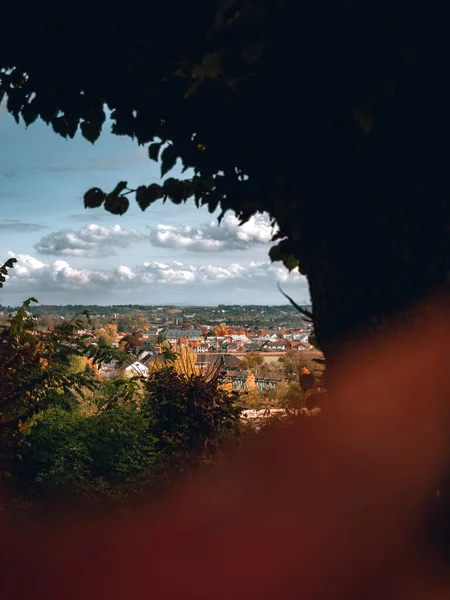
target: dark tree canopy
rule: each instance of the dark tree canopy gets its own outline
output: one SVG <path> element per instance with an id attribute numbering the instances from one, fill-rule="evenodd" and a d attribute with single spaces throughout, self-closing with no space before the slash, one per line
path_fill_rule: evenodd
<path id="1" fill-rule="evenodd" d="M 179 204 L 190 197 L 211 209 L 234 210 L 244 221 L 257 211 L 268 211 L 280 226 L 280 237 L 286 237 L 272 253 L 272 259 L 283 259 L 290 268 L 296 264 L 308 276 L 318 340 L 326 350 L 343 335 L 379 320 L 444 284 L 450 271 L 448 179 L 447 175 L 450 87 L 447 82 L 450 64 L 447 9 L 444 2 L 408 3 L 399 0 L 359 2 L 348 0 L 302 2 L 295 0 L 197 0 L 194 4 L 179 0 L 130 1 L 115 8 L 97 0 L 64 4 L 51 0 L 17 0 L 0 6 L 0 97 L 6 94 L 8 112 L 28 125 L 40 117 L 62 136 L 73 137 L 78 129 L 92 143 L 98 138 L 105 120 L 105 105 L 112 111 L 113 131 L 148 146 L 150 159 L 159 160 L 164 177 L 179 159 L 196 173 L 184 182 L 168 176 L 160 185 L 143 182 L 134 195 L 143 211 L 161 196 Z M 86 207 L 102 206 L 117 215 L 126 212 L 131 194 L 124 181 L 114 190 L 90 190 L 85 197 Z"/>

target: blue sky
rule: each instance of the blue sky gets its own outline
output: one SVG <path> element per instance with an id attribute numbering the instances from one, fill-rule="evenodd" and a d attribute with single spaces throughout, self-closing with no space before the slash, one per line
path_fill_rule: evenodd
<path id="1" fill-rule="evenodd" d="M 72 140 L 66 140 L 54 134 L 51 128 L 39 121 L 26 129 L 23 123 L 17 124 L 4 108 L 0 106 L 0 136 L 3 141 L 0 151 L 0 261 L 14 255 L 20 261 L 0 293 L 0 304 L 17 304 L 32 294 L 42 303 L 66 304 L 73 303 L 219 304 L 284 304 L 285 300 L 277 289 L 277 282 L 298 301 L 307 302 L 309 297 L 305 279 L 297 273 L 290 273 L 278 263 L 271 265 L 268 259 L 272 229 L 267 215 L 258 215 L 241 228 L 233 214 L 228 212 L 221 226 L 217 226 L 217 214 L 211 215 L 206 208 L 197 209 L 192 201 L 180 206 L 159 202 L 142 212 L 133 200 L 128 212 L 121 217 L 111 215 L 102 209 L 84 210 L 82 194 L 95 185 L 109 191 L 121 180 L 127 180 L 130 187 L 160 181 L 160 166 L 147 158 L 147 149 L 124 137 L 112 136 L 106 122 L 103 135 L 94 146 L 78 135 Z M 169 176 L 177 176 L 181 170 L 174 169 Z"/>

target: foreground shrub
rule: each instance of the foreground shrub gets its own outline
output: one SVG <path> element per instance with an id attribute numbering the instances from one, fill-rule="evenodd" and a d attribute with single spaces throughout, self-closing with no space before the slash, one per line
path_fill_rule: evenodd
<path id="1" fill-rule="evenodd" d="M 152 424 L 151 430 L 157 441 L 157 447 L 169 461 L 182 464 L 196 456 L 208 454 L 220 448 L 220 441 L 239 431 L 241 409 L 238 404 L 238 395 L 222 388 L 219 376 L 208 378 L 193 373 L 188 375 L 178 372 L 173 367 L 166 367 L 151 375 L 146 383 L 147 393 L 143 403 L 143 409 Z"/>
<path id="2" fill-rule="evenodd" d="M 29 497 L 61 501 L 73 498 L 89 500 L 99 496 L 106 497 L 115 493 L 117 488 L 130 486 L 137 477 L 144 475 L 151 478 L 152 468 L 156 460 L 155 443 L 149 432 L 148 422 L 135 406 L 129 406 L 116 404 L 104 410 L 89 415 L 76 411 L 69 412 L 58 408 L 52 408 L 34 418 L 26 427 L 16 467 L 18 479 Z"/>

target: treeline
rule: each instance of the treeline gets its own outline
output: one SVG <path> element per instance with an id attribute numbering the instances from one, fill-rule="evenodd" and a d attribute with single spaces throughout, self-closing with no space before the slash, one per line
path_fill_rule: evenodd
<path id="1" fill-rule="evenodd" d="M 231 316 L 242 315 L 249 316 L 254 315 L 277 316 L 287 315 L 292 316 L 299 316 L 298 312 L 292 305 L 218 305 L 217 307 L 189 306 L 177 307 L 173 305 L 166 305 L 162 306 L 154 305 L 131 304 L 125 305 L 111 305 L 107 306 L 103 305 L 54 305 L 42 304 L 38 306 L 32 306 L 30 309 L 33 314 L 70 317 L 76 314 L 80 314 L 87 310 L 92 313 L 108 316 L 119 314 L 125 315 L 139 313 L 165 314 L 169 311 L 176 309 L 182 314 L 196 311 L 202 314 L 207 314 L 214 315 L 218 312 L 225 311 L 226 314 Z M 20 306 L 0 305 L 0 312 L 9 313 L 19 310 Z M 306 305 L 302 307 L 306 310 L 310 310 L 309 306 Z"/>
<path id="2" fill-rule="evenodd" d="M 142 313 L 146 315 L 150 313 L 154 314 L 157 307 L 153 307 L 145 305 L 113 305 L 109 306 L 97 305 L 47 305 L 44 304 L 31 307 L 31 312 L 36 315 L 51 316 L 62 316 L 66 318 L 70 318 L 75 314 L 80 314 L 86 311 L 93 314 L 112 317 L 116 314 L 121 315 L 137 314 Z M 20 307 L 0 306 L 0 310 L 4 312 L 13 312 Z M 164 307 L 164 309 L 169 309 L 172 307 Z"/>

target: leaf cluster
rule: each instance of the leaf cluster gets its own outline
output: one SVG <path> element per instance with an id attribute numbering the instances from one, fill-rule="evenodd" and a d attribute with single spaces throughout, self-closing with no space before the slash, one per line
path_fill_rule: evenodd
<path id="1" fill-rule="evenodd" d="M 221 388 L 220 377 L 208 378 L 194 374 L 186 375 L 177 371 L 172 367 L 166 367 L 150 375 L 146 383 L 146 397 L 142 408 L 153 422 L 152 431 L 157 441 L 157 446 L 169 459 L 188 460 L 194 455 L 198 455 L 208 451 L 210 445 L 214 445 L 223 431 L 235 429 L 238 427 L 240 412 L 237 395 Z"/>
<path id="2" fill-rule="evenodd" d="M 79 410 L 68 411 L 58 407 L 54 407 L 34 417 L 28 425 L 19 446 L 20 460 L 16 460 L 16 474 L 29 497 L 49 499 L 53 502 L 64 499 L 79 502 L 88 501 L 117 494 L 125 484 L 130 487 L 135 479 L 144 476 L 151 480 L 153 466 L 157 458 L 153 436 L 149 432 L 149 424 L 133 404 L 112 402 L 110 398 L 107 404 L 93 414 L 86 414 Z"/>
<path id="3" fill-rule="evenodd" d="M 74 316 L 71 320 L 66 320 L 49 330 L 41 330 L 38 326 L 38 319 L 29 313 L 31 302 L 38 302 L 33 298 L 29 298 L 17 311 L 0 330 L 0 426 L 15 427 L 20 421 L 24 421 L 43 409 L 60 402 L 76 404 L 83 398 L 85 391 L 94 389 L 97 383 L 92 366 L 113 360 L 123 361 L 127 356 L 116 349 L 100 345 L 96 346 L 91 344 L 91 335 L 86 329 L 90 315 Z M 82 357 L 87 359 L 86 366 L 82 371 L 73 368 L 72 357 Z"/>

